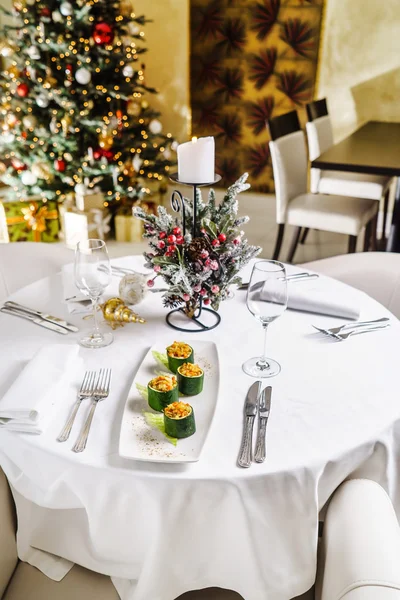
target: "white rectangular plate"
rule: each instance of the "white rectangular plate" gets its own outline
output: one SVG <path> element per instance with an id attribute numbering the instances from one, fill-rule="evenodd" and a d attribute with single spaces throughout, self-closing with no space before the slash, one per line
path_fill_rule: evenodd
<path id="1" fill-rule="evenodd" d="M 195 340 L 182 340 L 193 346 L 195 361 L 204 371 L 204 384 L 203 391 L 198 395 L 189 397 L 181 396 L 182 400 L 189 403 L 193 407 L 196 425 L 196 432 L 190 437 L 178 440 L 176 447 L 155 427 L 148 425 L 144 416 L 144 412 L 152 412 L 156 414 L 137 390 L 136 383 L 146 387 L 148 383 L 157 373 L 166 370 L 153 356 L 152 351 L 166 353 L 166 347 L 156 343 L 146 355 L 135 377 L 129 392 L 123 415 L 119 443 L 119 453 L 121 457 L 137 460 L 168 463 L 181 463 L 198 461 L 213 419 L 218 397 L 219 381 L 219 363 L 217 347 L 214 342 Z"/>

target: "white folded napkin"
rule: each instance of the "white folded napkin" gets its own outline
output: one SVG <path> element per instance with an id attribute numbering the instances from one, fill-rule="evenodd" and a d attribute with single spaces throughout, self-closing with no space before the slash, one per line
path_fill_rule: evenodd
<path id="1" fill-rule="evenodd" d="M 0 427 L 9 430 L 37 434 L 43 433 L 52 416 L 52 410 L 62 398 L 69 381 L 82 367 L 82 360 L 78 358 L 79 345 L 50 344 L 40 349 L 37 353 L 28 363 L 0 401 Z"/>
<path id="2" fill-rule="evenodd" d="M 314 279 L 310 281 L 302 280 L 298 280 L 288 281 L 288 308 L 312 313 L 321 314 L 356 320 L 360 315 L 360 301 L 359 292 L 349 287 L 341 282 L 320 276 L 318 279 Z M 263 296 L 263 290 L 260 294 L 261 299 L 266 300 L 267 298 Z"/>

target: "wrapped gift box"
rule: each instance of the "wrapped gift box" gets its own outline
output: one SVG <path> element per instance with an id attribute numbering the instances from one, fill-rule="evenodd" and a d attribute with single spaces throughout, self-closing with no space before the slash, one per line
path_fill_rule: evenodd
<path id="1" fill-rule="evenodd" d="M 88 211 L 66 211 L 63 215 L 64 239 L 66 245 L 71 248 L 75 248 L 79 242 L 92 238 L 107 240 L 110 229 L 109 223 L 111 219 L 111 214 L 105 209 L 92 209 Z"/>
<path id="2" fill-rule="evenodd" d="M 23 241 L 46 242 L 57 242 L 59 231 L 59 218 L 57 201 L 49 201 L 45 202 L 37 199 L 29 199 L 25 201 L 6 201 L 2 202 L 8 234 L 9 242 Z"/>
<path id="3" fill-rule="evenodd" d="M 76 193 L 75 198 L 76 203 L 76 207 L 78 211 L 85 212 L 89 211 L 93 209 L 98 209 L 102 210 L 104 207 L 104 195 L 101 193 L 86 194 L 82 194 Z"/>
<path id="4" fill-rule="evenodd" d="M 137 217 L 124 215 L 117 215 L 115 218 L 115 237 L 118 242 L 138 242 L 142 241 L 143 227 L 143 222 L 139 219 Z"/>

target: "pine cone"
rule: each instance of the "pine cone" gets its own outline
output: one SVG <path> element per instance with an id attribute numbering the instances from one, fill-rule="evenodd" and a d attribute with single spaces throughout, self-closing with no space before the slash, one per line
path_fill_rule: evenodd
<path id="1" fill-rule="evenodd" d="M 201 252 L 204 250 L 210 251 L 210 246 L 208 242 L 205 238 L 194 238 L 187 247 L 186 251 L 191 261 L 195 262 L 201 260 Z"/>

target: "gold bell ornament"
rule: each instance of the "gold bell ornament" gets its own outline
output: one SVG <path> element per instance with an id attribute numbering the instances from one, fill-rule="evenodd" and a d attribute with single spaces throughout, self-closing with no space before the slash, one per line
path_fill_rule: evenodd
<path id="1" fill-rule="evenodd" d="M 122 16 L 129 18 L 133 12 L 134 14 L 134 7 L 132 1 L 133 0 L 121 0 L 119 7 L 119 11 Z"/>
<path id="2" fill-rule="evenodd" d="M 114 330 L 117 327 L 122 326 L 126 323 L 145 323 L 145 320 L 138 315 L 125 305 L 124 301 L 120 298 L 115 297 L 108 300 L 103 304 L 100 307 L 103 313 L 104 318 Z"/>
<path id="3" fill-rule="evenodd" d="M 66 114 L 60 119 L 62 130 L 64 135 L 67 135 L 69 131 L 72 121 L 71 117 L 67 114 Z"/>

